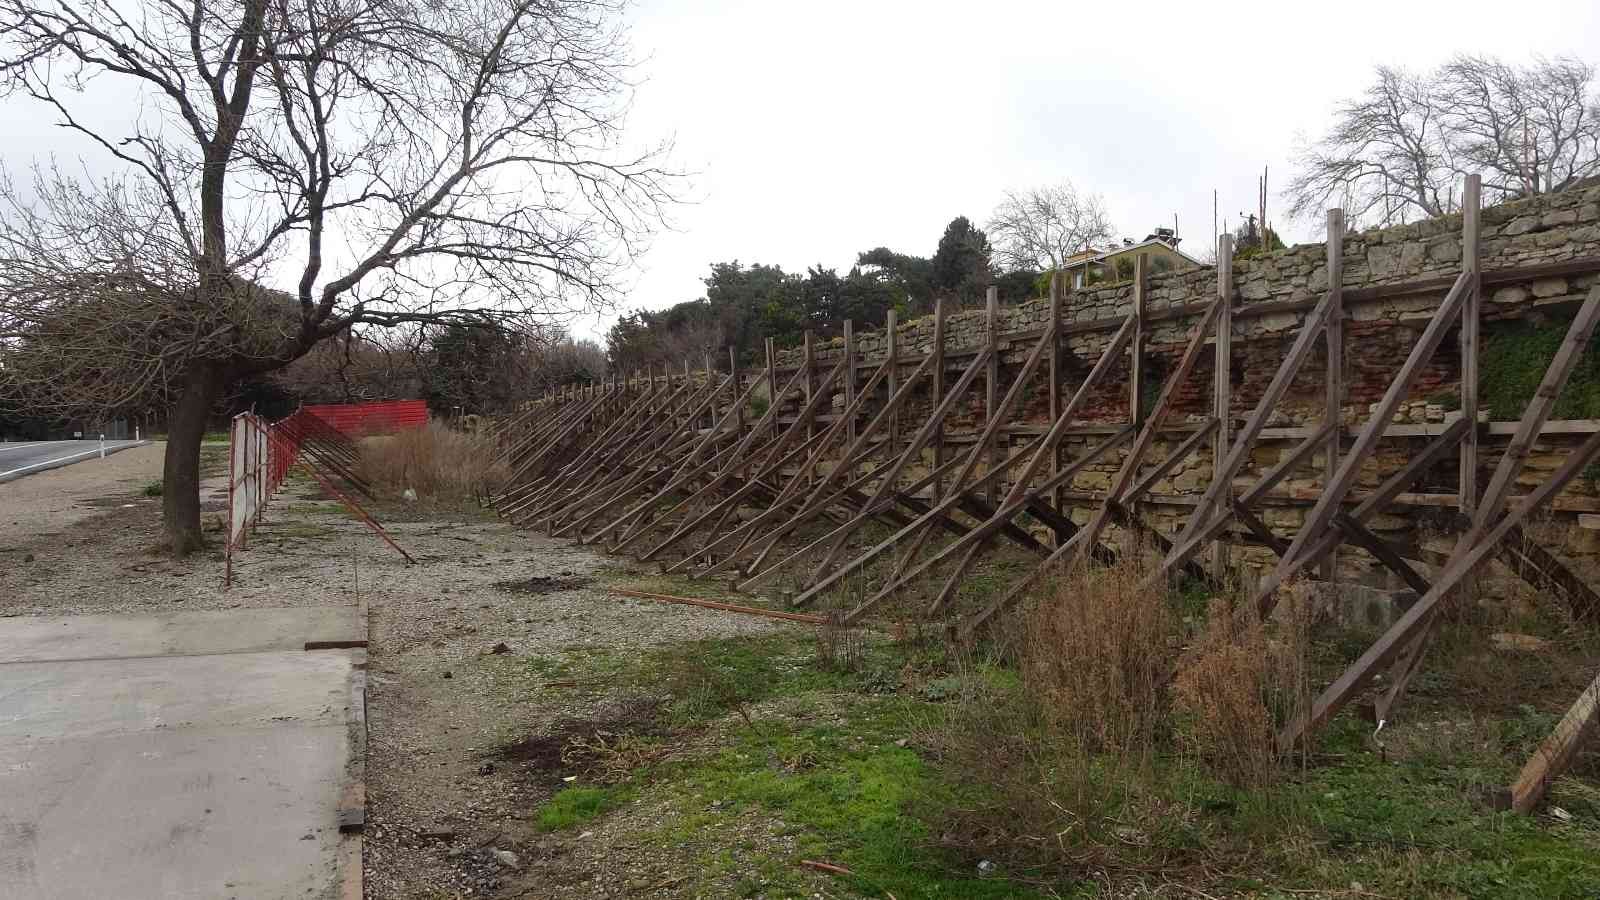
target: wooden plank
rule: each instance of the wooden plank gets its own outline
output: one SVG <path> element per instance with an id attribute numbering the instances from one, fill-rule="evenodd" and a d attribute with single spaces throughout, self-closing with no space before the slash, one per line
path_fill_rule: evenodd
<path id="1" fill-rule="evenodd" d="M 1456 446 L 1467 428 L 1466 419 L 1457 419 L 1451 430 L 1440 436 L 1409 460 L 1407 464 L 1390 476 L 1352 511 L 1351 516 L 1355 521 L 1362 522 L 1379 512 Z M 1340 532 L 1330 530 L 1297 557 L 1283 557 L 1284 563 L 1265 576 L 1258 584 L 1251 603 L 1260 618 L 1265 619 L 1275 606 L 1277 589 L 1292 576 L 1330 550 L 1342 539 Z"/>
<path id="2" fill-rule="evenodd" d="M 1415 344 L 1353 444 L 1348 456 L 1341 461 L 1334 476 L 1324 485 L 1322 493 L 1290 545 L 1290 553 L 1278 564 L 1281 570 L 1303 551 L 1307 543 L 1321 536 L 1359 474 L 1362 466 L 1375 450 L 1399 403 L 1406 398 L 1413 383 L 1455 321 L 1463 301 L 1468 278 L 1463 274 Z"/>
<path id="3" fill-rule="evenodd" d="M 1273 532 L 1249 507 L 1235 499 L 1229 499 L 1229 505 L 1234 517 L 1244 524 L 1251 533 L 1255 535 L 1259 542 L 1281 558 L 1287 551 L 1288 545 Z"/>
<path id="4" fill-rule="evenodd" d="M 1326 401 L 1323 420 L 1342 426 L 1344 393 L 1343 383 L 1344 355 L 1344 309 L 1342 300 L 1344 219 L 1342 209 L 1335 208 L 1327 210 L 1326 229 L 1326 265 L 1329 291 L 1335 295 L 1334 306 L 1330 312 L 1325 333 L 1326 364 L 1324 386 Z M 1329 435 L 1324 450 L 1324 485 L 1333 483 L 1338 473 L 1341 434 L 1337 426 Z M 1337 547 L 1321 560 L 1319 572 L 1321 579 L 1330 583 L 1337 583 Z"/>
<path id="5" fill-rule="evenodd" d="M 1061 271 L 1054 271 L 1051 276 L 1049 287 L 1049 322 L 1047 326 L 1052 334 L 1050 345 L 1048 376 L 1049 380 L 1048 411 L 1050 422 L 1055 424 L 1059 420 L 1062 400 L 1061 393 L 1061 383 L 1063 375 L 1062 356 L 1062 343 L 1060 333 L 1065 277 Z M 1050 448 L 1050 474 L 1055 476 L 1060 470 L 1060 448 Z M 1069 538 L 1076 528 L 1069 529 L 1053 526 L 1057 546 Z M 1057 488 L 1048 504 L 1057 510 L 1063 506 L 1061 488 Z"/>
<path id="6" fill-rule="evenodd" d="M 1334 516 L 1332 522 L 1335 528 L 1344 533 L 1348 539 L 1369 552 L 1381 563 L 1403 579 L 1410 588 L 1420 595 L 1428 592 L 1432 585 L 1418 573 L 1382 539 L 1346 513 L 1340 512 Z"/>
<path id="7" fill-rule="evenodd" d="M 1597 676 L 1568 710 L 1552 732 L 1532 755 L 1501 800 L 1503 806 L 1524 814 L 1531 812 L 1543 798 L 1554 781 L 1565 772 L 1585 744 L 1591 742 L 1600 726 L 1600 676 Z"/>
<path id="8" fill-rule="evenodd" d="M 934 409 L 940 408 L 944 399 L 945 385 L 945 369 L 944 346 L 946 338 L 946 309 L 944 297 L 935 300 L 933 347 L 930 354 L 933 358 L 933 378 L 930 402 Z M 933 438 L 933 460 L 935 471 L 944 466 L 946 449 L 942 419 L 935 427 Z M 935 500 L 941 499 L 943 494 L 941 479 L 935 479 L 932 495 Z"/>
<path id="9" fill-rule="evenodd" d="M 900 387 L 899 365 L 903 362 L 900 358 L 898 342 L 898 314 L 895 309 L 886 310 L 884 342 L 886 357 L 891 363 L 888 372 L 887 386 L 886 390 L 889 397 L 895 396 Z M 887 432 L 891 456 L 900 439 L 900 418 L 897 410 L 889 419 Z"/>
<path id="10" fill-rule="evenodd" d="M 1533 512 L 1543 507 L 1553 495 L 1566 486 L 1600 451 L 1600 433 L 1592 436 L 1527 497 L 1525 502 L 1512 510 L 1470 547 L 1459 545 L 1450 562 L 1435 580 L 1431 589 L 1396 620 L 1385 633 L 1316 698 L 1308 715 L 1302 720 L 1290 723 L 1279 735 L 1280 746 L 1291 747 L 1308 733 L 1321 727 L 1351 699 L 1377 669 L 1389 663 L 1427 627 L 1437 606 L 1457 585 L 1492 553 L 1496 544 Z"/>
<path id="11" fill-rule="evenodd" d="M 843 353 L 845 358 L 844 397 L 846 408 L 853 408 L 857 388 L 856 379 L 854 330 L 852 320 L 846 319 L 843 323 Z M 846 440 L 853 443 L 857 436 L 855 417 L 851 415 L 846 427 Z"/>
<path id="12" fill-rule="evenodd" d="M 1092 549 L 1112 512 L 1111 503 L 1128 501 L 1127 488 L 1133 480 L 1156 433 L 1169 411 L 1177 390 L 1188 378 L 1198 360 L 1206 336 L 1220 318 L 1224 304 L 1219 298 L 1212 301 L 1210 312 L 1198 322 L 1191 334 L 1188 346 L 1177 368 L 1169 375 L 1162 392 L 1133 446 L 1125 457 L 1122 465 L 1108 492 L 1107 499 L 1095 513 L 1085 529 L 1087 535 L 1079 546 Z"/>
<path id="13" fill-rule="evenodd" d="M 1212 472 L 1220 472 L 1224 467 L 1232 439 L 1231 380 L 1233 315 L 1233 282 L 1232 278 L 1233 244 L 1232 235 L 1224 234 L 1217 237 L 1217 296 L 1222 308 L 1217 327 L 1214 347 L 1213 416 L 1219 423 L 1218 435 L 1212 446 Z M 1219 577 L 1228 570 L 1229 563 L 1228 548 L 1224 542 L 1218 540 L 1212 547 L 1212 571 Z"/>
<path id="14" fill-rule="evenodd" d="M 1460 510 L 1470 520 L 1476 512 L 1478 500 L 1479 430 L 1476 426 L 1479 409 L 1481 300 L 1480 245 L 1480 219 L 1481 175 L 1467 175 L 1462 203 L 1463 217 L 1462 264 L 1470 279 L 1463 308 L 1460 336 L 1461 372 L 1460 389 L 1461 413 L 1473 426 L 1463 440 L 1460 450 L 1459 484 Z"/>
<path id="15" fill-rule="evenodd" d="M 998 332 L 999 319 L 998 288 L 990 286 L 986 292 L 986 341 L 990 351 L 988 369 L 986 376 L 986 396 L 985 413 L 990 422 L 996 422 L 1001 418 L 997 408 L 1000 367 Z M 988 465 L 991 469 L 999 463 L 1001 451 L 997 444 L 990 449 Z M 991 504 L 997 503 L 998 484 L 992 484 L 986 496 Z"/>
<path id="16" fill-rule="evenodd" d="M 1600 621 L 1600 598 L 1587 581 L 1567 567 L 1560 559 L 1523 533 L 1520 528 L 1510 531 L 1507 540 L 1500 545 L 1499 559 L 1520 577 L 1541 592 L 1553 587 L 1560 593 L 1574 618 L 1589 623 Z"/>
<path id="17" fill-rule="evenodd" d="M 1144 359 L 1146 350 L 1148 325 L 1146 303 L 1148 272 L 1148 254 L 1140 253 L 1135 256 L 1134 277 L 1132 289 L 1132 315 L 1134 319 L 1134 331 L 1129 348 L 1129 421 L 1137 427 L 1143 425 L 1145 412 L 1143 398 Z"/>
<path id="18" fill-rule="evenodd" d="M 1236 437 L 1221 467 L 1213 470 L 1211 483 L 1182 532 L 1175 541 L 1176 547 L 1163 561 L 1161 567 L 1152 577 L 1162 577 L 1196 549 L 1191 539 L 1217 507 L 1222 494 L 1231 489 L 1231 482 L 1248 453 L 1250 447 L 1308 356 L 1311 347 L 1330 311 L 1334 300 L 1333 293 L 1325 293 L 1317 308 L 1308 318 L 1253 411 Z"/>

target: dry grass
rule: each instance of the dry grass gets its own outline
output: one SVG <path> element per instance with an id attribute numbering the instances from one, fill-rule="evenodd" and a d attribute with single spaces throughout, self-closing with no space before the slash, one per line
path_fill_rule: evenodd
<path id="1" fill-rule="evenodd" d="M 1309 615 L 1304 613 L 1303 592 L 1290 589 L 1285 612 L 1270 637 L 1268 628 L 1252 614 L 1240 620 L 1224 601 L 1212 600 L 1205 629 L 1191 662 L 1177 674 L 1173 684 L 1174 740 L 1179 749 L 1188 753 L 1211 774 L 1237 787 L 1257 787 L 1270 783 L 1282 770 L 1283 756 L 1276 741 L 1277 730 L 1310 706 L 1306 659 Z"/>
<path id="2" fill-rule="evenodd" d="M 360 445 L 360 473 L 376 486 L 396 494 L 412 489 L 422 499 L 483 497 L 508 474 L 503 463 L 496 463 L 494 442 L 485 436 L 455 431 L 437 422 L 430 422 L 427 426 L 387 436 L 367 438 Z"/>
<path id="3" fill-rule="evenodd" d="M 1090 752 L 1104 751 L 1143 758 L 1151 751 L 1168 710 L 1164 682 L 1175 659 L 1179 622 L 1162 589 L 1141 589 L 1143 568 L 1126 562 L 1112 567 L 1095 566 L 1070 572 L 1059 579 L 1049 599 L 1029 612 L 1022 641 L 1023 681 L 1040 704 L 1046 719 Z"/>

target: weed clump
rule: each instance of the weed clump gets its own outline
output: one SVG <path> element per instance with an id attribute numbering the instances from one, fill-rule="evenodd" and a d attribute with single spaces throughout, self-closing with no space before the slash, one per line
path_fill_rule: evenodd
<path id="1" fill-rule="evenodd" d="M 1169 606 L 1164 589 L 1141 587 L 1142 571 L 1134 564 L 1076 569 L 1060 578 L 1048 600 L 1036 606 L 1027 617 L 1023 641 L 1023 679 L 1047 721 L 1074 738 L 1086 751 L 1145 754 L 1153 747 L 1167 708 L 1164 682 L 1175 658 L 1175 639 L 1179 622 Z"/>

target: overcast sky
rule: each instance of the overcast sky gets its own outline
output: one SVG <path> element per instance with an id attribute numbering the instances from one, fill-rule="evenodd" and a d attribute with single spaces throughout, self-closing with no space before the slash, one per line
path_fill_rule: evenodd
<path id="1" fill-rule="evenodd" d="M 1458 52 L 1490 53 L 1521 61 L 1533 54 L 1569 54 L 1600 64 L 1600 4 L 1596 0 L 1496 2 L 1195 3 L 1053 3 L 718 0 L 642 0 L 629 14 L 642 78 L 628 126 L 630 143 L 671 138 L 676 165 L 693 173 L 684 204 L 644 258 L 624 308 L 659 308 L 702 295 L 702 278 L 714 261 L 764 262 L 795 272 L 816 264 L 847 270 L 858 252 L 878 246 L 930 256 L 947 221 L 959 214 L 983 223 L 1004 191 L 1069 179 L 1084 191 L 1102 194 L 1120 235 L 1137 238 L 1178 216 L 1185 251 L 1201 256 L 1212 242 L 1212 190 L 1220 191 L 1220 214 L 1234 225 L 1255 203 L 1256 178 L 1267 165 L 1275 188 L 1287 182 L 1296 143 L 1326 127 L 1335 101 L 1361 92 L 1380 62 L 1425 69 Z M 52 126 L 53 117 L 37 106 L 16 99 L 0 105 L 0 158 L 15 174 L 40 154 L 94 153 Z M 130 98 L 101 93 L 94 110 L 110 117 L 127 114 Z M 1290 241 L 1319 239 L 1315 226 L 1277 222 Z M 581 320 L 575 331 L 602 341 L 610 316 Z M 1274 190 L 1269 216 L 1284 208 Z"/>
<path id="2" fill-rule="evenodd" d="M 1275 185 L 1285 184 L 1298 137 L 1322 130 L 1336 101 L 1361 91 L 1380 62 L 1424 69 L 1459 51 L 1491 53 L 1511 58 L 1567 53 L 1600 63 L 1600 2 L 1344 2 L 1339 4 L 983 2 L 707 2 L 647 0 L 633 10 L 633 39 L 646 73 L 629 125 L 634 137 L 671 136 L 679 165 L 694 171 L 693 203 L 676 210 L 674 231 L 661 235 L 645 259 L 628 306 L 654 308 L 699 297 L 705 272 L 716 261 L 763 262 L 798 271 L 817 263 L 846 270 L 858 251 L 880 246 L 930 256 L 947 221 L 960 214 L 982 222 L 1005 190 L 1061 180 L 1103 195 L 1120 234 L 1137 238 L 1178 215 L 1185 250 L 1197 256 L 1211 243 L 1212 189 L 1220 191 L 1220 212 L 1233 223 L 1255 206 L 1256 179 L 1265 164 Z M 1290 241 L 1319 239 L 1313 228 L 1282 223 Z M 586 322 L 579 330 L 601 339 L 609 320 Z"/>

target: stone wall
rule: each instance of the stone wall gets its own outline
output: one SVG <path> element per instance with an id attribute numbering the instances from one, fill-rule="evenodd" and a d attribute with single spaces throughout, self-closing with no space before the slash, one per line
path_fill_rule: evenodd
<path id="1" fill-rule="evenodd" d="M 1346 337 L 1344 422 L 1353 426 L 1366 420 L 1460 270 L 1462 221 L 1460 215 L 1345 236 L 1343 243 Z M 1508 203 L 1482 211 L 1483 318 L 1486 338 L 1500 322 L 1524 317 L 1566 319 L 1600 277 L 1600 185 Z M 1237 422 L 1253 410 L 1312 306 L 1327 288 L 1326 248 L 1318 242 L 1235 263 L 1231 413 Z M 1180 356 L 1199 310 L 1216 295 L 1215 270 L 1204 268 L 1151 275 L 1145 297 L 1150 324 L 1145 370 L 1158 386 Z M 1132 284 L 1125 282 L 1072 293 L 1064 304 L 1064 398 L 1076 389 L 1132 306 Z M 1453 332 L 1418 379 L 1395 421 L 1401 425 L 1438 425 L 1451 416 L 1448 399 L 1459 394 L 1460 358 Z M 1210 480 L 1211 450 L 1205 447 L 1154 487 L 1145 515 L 1165 531 L 1176 528 Z M 1048 320 L 1049 301 L 1039 300 L 1001 309 L 1002 395 Z M 1319 422 L 1324 408 L 1322 341 L 1268 422 L 1279 429 Z M 1320 489 L 1320 455 L 1282 484 L 1261 515 L 1280 534 L 1292 534 Z M 986 313 L 982 309 L 953 312 L 946 319 L 947 384 L 951 383 L 987 338 Z M 1078 423 L 1088 426 L 1128 420 L 1127 360 L 1088 399 Z M 1041 364 L 1001 445 L 1019 445 L 1048 422 L 1048 369 Z M 1203 421 L 1211 412 L 1212 359 L 1204 357 L 1178 395 L 1169 425 Z M 1402 543 L 1424 543 L 1431 533 L 1428 502 L 1397 506 L 1373 522 L 1375 531 Z M 1357 490 L 1374 487 L 1427 439 L 1422 427 L 1415 434 L 1388 438 L 1362 473 Z M 1122 459 L 1114 453 L 1082 472 L 1068 489 L 1075 519 L 1087 519 L 1095 492 L 1106 490 Z M 896 335 L 904 372 L 930 350 L 935 330 L 932 316 L 900 324 Z M 1239 484 L 1249 484 L 1293 445 L 1299 436 L 1268 433 L 1254 450 Z M 1583 434 L 1547 435 L 1536 448 L 1525 484 L 1553 469 Z M 949 433 L 956 442 L 986 419 L 981 377 L 950 419 Z M 1600 511 L 1594 484 L 1579 478 L 1555 504 L 1576 529 L 1578 513 Z M 882 330 L 856 334 L 856 364 L 863 369 L 881 361 L 886 348 Z M 814 347 L 818 371 L 828 371 L 844 351 L 842 338 Z M 1564 541 L 1572 553 L 1592 560 L 1599 543 L 1584 531 Z M 1430 476 L 1442 492 L 1454 491 L 1453 456 Z M 1486 435 L 1482 452 L 1487 473 L 1504 443 L 1504 436 Z M 1079 455 L 1100 437 L 1070 438 L 1061 452 L 1064 461 Z M 918 423 L 931 411 L 931 398 L 919 395 L 903 416 Z M 1381 580 L 1354 550 L 1345 557 L 1353 573 Z M 1146 459 L 1159 460 L 1184 437 L 1162 437 Z M 803 352 L 794 348 L 779 355 L 780 369 L 801 365 Z M 1567 274 L 1548 274 L 1553 264 L 1596 261 L 1592 270 L 1577 264 Z M 1246 562 L 1264 563 L 1261 553 L 1246 552 Z"/>

